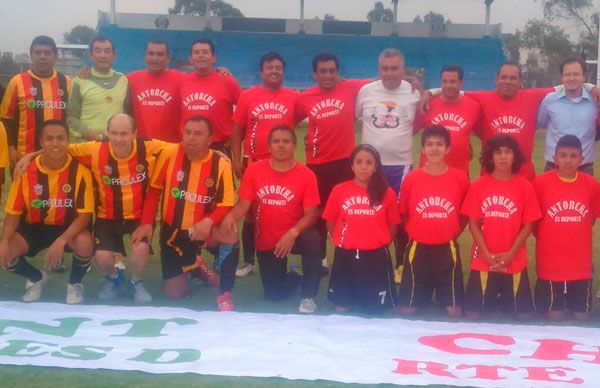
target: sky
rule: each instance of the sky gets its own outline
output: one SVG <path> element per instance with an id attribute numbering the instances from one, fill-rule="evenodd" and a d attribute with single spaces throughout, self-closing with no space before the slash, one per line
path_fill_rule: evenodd
<path id="1" fill-rule="evenodd" d="M 27 52 L 30 42 L 36 35 L 45 34 L 51 36 L 59 43 L 63 42 L 62 35 L 76 25 L 81 24 L 93 27 L 97 25 L 97 10 L 109 11 L 110 0 L 0 0 L 0 51 L 9 51 L 16 53 Z M 484 0 L 399 0 L 399 22 L 410 22 L 417 15 L 422 15 L 431 10 L 442 14 L 456 23 L 484 23 L 485 17 Z M 524 26 L 529 18 L 542 18 L 542 11 L 540 3 L 533 0 L 495 0 L 492 6 L 491 18 L 492 24 L 503 23 L 503 32 L 511 32 Z M 305 18 L 323 17 L 327 12 L 342 20 L 366 20 L 366 16 L 377 0 L 305 0 Z M 247 17 L 299 18 L 300 0 L 228 0 Z M 117 12 L 149 13 L 166 14 L 169 7 L 173 6 L 175 0 L 116 0 Z M 391 0 L 381 0 L 386 7 L 391 7 Z"/>

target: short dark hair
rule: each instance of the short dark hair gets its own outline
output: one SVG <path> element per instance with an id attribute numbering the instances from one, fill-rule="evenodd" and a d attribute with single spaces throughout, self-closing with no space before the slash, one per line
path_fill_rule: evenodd
<path id="1" fill-rule="evenodd" d="M 114 43 L 110 38 L 102 36 L 98 36 L 93 38 L 89 45 L 90 52 L 93 52 L 93 47 L 96 42 L 103 42 L 107 41 L 111 44 L 111 48 L 113 53 L 115 52 L 115 45 Z"/>
<path id="2" fill-rule="evenodd" d="M 580 140 L 577 136 L 573 135 L 565 135 L 560 138 L 559 139 L 555 148 L 555 152 L 558 152 L 559 148 L 575 148 L 579 149 L 580 153 L 582 150 L 582 145 Z"/>
<path id="3" fill-rule="evenodd" d="M 313 72 L 316 73 L 317 67 L 318 64 L 323 62 L 334 61 L 336 68 L 336 70 L 339 70 L 339 61 L 338 57 L 334 54 L 330 53 L 322 53 L 317 55 L 313 57 L 312 64 Z"/>
<path id="4" fill-rule="evenodd" d="M 584 75 L 585 74 L 587 73 L 587 70 L 585 62 L 580 58 L 574 57 L 569 57 L 560 63 L 559 68 L 561 76 L 563 75 L 564 67 L 568 64 L 578 63 L 581 67 Z"/>
<path id="5" fill-rule="evenodd" d="M 215 55 L 216 51 L 215 50 L 215 46 L 214 42 L 210 39 L 206 38 L 201 38 L 199 39 L 198 39 L 193 42 L 192 43 L 190 47 L 190 54 L 192 53 L 193 47 L 197 44 L 205 44 L 209 46 L 212 55 Z"/>
<path id="6" fill-rule="evenodd" d="M 519 78 L 522 78 L 522 68 L 520 64 L 514 61 L 507 61 L 503 63 L 498 69 L 496 76 L 499 76 L 502 68 L 506 66 L 512 66 L 517 67 L 519 75 Z"/>
<path id="7" fill-rule="evenodd" d="M 151 40 L 146 43 L 146 47 L 145 50 L 147 51 L 149 45 L 151 44 L 160 45 L 164 45 L 166 49 L 167 53 L 167 55 L 170 55 L 170 50 L 169 46 L 166 41 L 157 39 L 155 40 Z"/>
<path id="8" fill-rule="evenodd" d="M 70 137 L 69 129 L 68 126 L 64 120 L 54 119 L 44 120 L 40 133 L 40 137 L 43 136 L 44 131 L 47 127 L 52 126 L 59 126 L 63 128 L 68 138 Z"/>
<path id="9" fill-rule="evenodd" d="M 51 37 L 44 35 L 39 35 L 34 38 L 31 43 L 30 48 L 30 56 L 33 52 L 34 46 L 41 45 L 43 45 L 51 47 L 55 55 L 59 54 L 58 53 L 58 50 L 55 42 Z"/>
<path id="10" fill-rule="evenodd" d="M 268 135 L 267 141 L 269 145 L 271 143 L 274 132 L 281 131 L 289 133 L 292 137 L 294 145 L 295 144 L 297 144 L 297 137 L 296 133 L 294 129 L 286 125 L 281 124 L 273 127 L 270 131 Z"/>
<path id="11" fill-rule="evenodd" d="M 442 69 L 440 73 L 440 77 L 443 72 L 454 72 L 458 73 L 459 80 L 463 81 L 464 76 L 464 72 L 463 68 L 459 65 L 456 65 L 452 64 L 450 65 L 445 65 Z"/>
<path id="12" fill-rule="evenodd" d="M 204 116 L 200 115 L 190 116 L 186 121 L 185 120 L 184 127 L 190 122 L 205 123 L 207 126 L 209 133 L 209 135 L 213 136 L 213 127 L 211 122 L 210 119 Z"/>
<path id="13" fill-rule="evenodd" d="M 511 170 L 514 175 L 518 172 L 525 161 L 525 157 L 522 152 L 517 141 L 513 137 L 506 135 L 497 135 L 488 139 L 488 140 L 485 144 L 480 160 L 485 172 L 492 173 L 494 170 L 493 154 L 502 147 L 506 147 L 512 150 L 514 155 L 514 159 Z"/>
<path id="14" fill-rule="evenodd" d="M 278 53 L 273 51 L 267 53 L 262 56 L 261 57 L 259 61 L 259 71 L 262 71 L 265 63 L 274 61 L 275 60 L 279 60 L 282 64 L 285 71 L 286 63 L 282 56 Z"/>
<path id="15" fill-rule="evenodd" d="M 423 147 L 427 138 L 432 137 L 439 137 L 443 139 L 447 148 L 451 146 L 451 137 L 449 131 L 444 126 L 438 125 L 432 125 L 425 128 L 421 140 L 421 146 Z"/>

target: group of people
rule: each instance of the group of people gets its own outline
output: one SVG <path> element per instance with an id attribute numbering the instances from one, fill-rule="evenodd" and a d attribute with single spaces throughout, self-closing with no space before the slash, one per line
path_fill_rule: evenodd
<path id="1" fill-rule="evenodd" d="M 116 253 L 129 257 L 130 278 L 127 282 L 136 303 L 150 303 L 153 298 L 142 280 L 149 261 L 158 208 L 160 212 L 159 245 L 165 296 L 178 300 L 186 295 L 191 277 L 199 276 L 219 289 L 216 302 L 219 311 L 233 311 L 233 281 L 253 271 L 256 257 L 266 300 L 287 299 L 300 287 L 299 313 L 315 313 L 315 300 L 326 263 L 328 234 L 335 248 L 327 297 L 341 313 L 355 308 L 376 315 L 398 304 L 402 313 L 412 316 L 434 298 L 445 306 L 450 316 L 474 319 L 496 308 L 524 320 L 536 309 L 554 320 L 563 319 L 569 309 L 576 319 L 588 319 L 592 304 L 592 225 L 600 213 L 600 184 L 592 177 L 600 91 L 585 82 L 585 64 L 574 57 L 561 64 L 562 86 L 543 89 L 521 89 L 522 74 L 519 65 L 507 62 L 498 69 L 495 91 L 462 92 L 463 68 L 452 64 L 441 70 L 441 88 L 423 91 L 417 81 L 405 75 L 405 58 L 398 49 L 385 49 L 379 57 L 379 78 L 370 80 L 340 80 L 338 58 L 329 52 L 314 56 L 312 68 L 317 85 L 299 93 L 283 86 L 286 61 L 274 51 L 261 56 L 258 67 L 262 84 L 243 90 L 227 69 L 217 68 L 214 42 L 202 38 L 191 44 L 189 59 L 193 72 L 186 74 L 168 68 L 170 53 L 165 41 L 149 41 L 145 49 L 146 68 L 126 76 L 111 69 L 117 51 L 111 39 L 96 36 L 89 45 L 92 68 L 71 80 L 54 69 L 58 51 L 52 38 L 38 35 L 31 44 L 32 68 L 10 80 L 0 107 L 0 165 L 14 170 L 0 242 L 0 267 L 26 278 L 25 302 L 38 301 L 51 269 L 61 265 L 66 249 L 74 253 L 65 301 L 75 304 L 83 301 L 82 280 L 94 258 L 106 277 L 98 299 L 114 302 L 126 275 L 115 262 Z M 537 127 L 547 128 L 546 172 L 536 177 L 531 159 Z M 474 241 L 465 291 L 457 239 L 467 224 Z M 528 259 L 525 242 L 532 231 L 536 238 L 537 281 L 533 297 L 527 274 Z M 471 133 L 482 138 L 481 177 L 470 183 Z M 308 119 L 305 143 L 306 165 L 294 159 L 297 146 L 296 123 Z M 423 129 L 419 167 L 413 169 L 413 135 Z M 287 255 L 301 254 L 302 272 L 287 267 Z M 26 260 L 45 249 L 43 271 Z M 201 257 L 203 247 L 214 253 L 213 272 Z M 355 145 L 355 119 L 362 123 L 362 145 Z M 244 263 L 238 267 L 241 234 Z M 130 234 L 130 247 L 125 247 L 123 236 Z M 389 248 L 394 243 L 396 256 L 392 261 Z M 234 178 L 240 179 L 236 197 Z"/>

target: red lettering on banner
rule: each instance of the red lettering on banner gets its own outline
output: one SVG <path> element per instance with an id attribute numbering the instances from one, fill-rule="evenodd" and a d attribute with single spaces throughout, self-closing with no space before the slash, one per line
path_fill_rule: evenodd
<path id="1" fill-rule="evenodd" d="M 448 366 L 444 364 L 432 362 L 414 361 L 399 359 L 394 359 L 397 363 L 397 368 L 391 372 L 395 374 L 408 375 L 420 375 L 425 372 L 435 376 L 445 377 L 452 378 L 458 378 L 448 371 Z"/>
<path id="2" fill-rule="evenodd" d="M 519 369 L 525 369 L 528 374 L 526 378 L 528 380 L 542 381 L 549 382 L 557 382 L 575 384 L 583 384 L 585 380 L 578 378 L 574 378 L 570 380 L 561 380 L 553 378 L 553 374 L 556 377 L 567 377 L 567 372 L 574 371 L 576 370 L 571 368 L 565 367 L 527 367 Z"/>
<path id="3" fill-rule="evenodd" d="M 457 333 L 455 334 L 431 336 L 420 337 L 418 342 L 422 344 L 447 353 L 466 355 L 507 355 L 511 353 L 509 350 L 499 349 L 480 349 L 465 347 L 458 345 L 455 341 L 462 339 L 476 339 L 485 341 L 497 345 L 514 345 L 515 341 L 512 337 L 471 333 Z"/>
<path id="4" fill-rule="evenodd" d="M 593 361 L 584 361 L 590 363 L 600 364 L 600 347 L 596 346 L 589 346 L 597 350 L 591 351 L 577 350 L 573 348 L 576 346 L 582 346 L 582 345 L 572 341 L 553 339 L 536 340 L 540 345 L 534 353 L 530 356 L 523 356 L 522 358 L 542 360 L 573 360 L 572 355 L 585 355 L 594 357 Z"/>
<path id="5" fill-rule="evenodd" d="M 507 378 L 503 377 L 499 377 L 499 370 L 504 370 L 512 372 L 517 371 L 517 368 L 512 367 L 508 366 L 484 365 L 469 365 L 461 364 L 455 367 L 458 370 L 475 369 L 475 375 L 471 377 L 473 378 L 489 380 L 503 380 Z"/>

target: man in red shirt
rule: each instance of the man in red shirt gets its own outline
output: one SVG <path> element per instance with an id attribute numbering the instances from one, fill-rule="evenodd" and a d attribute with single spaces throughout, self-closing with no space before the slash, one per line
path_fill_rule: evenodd
<path id="1" fill-rule="evenodd" d="M 543 217 L 535 226 L 534 231 L 536 238 L 536 271 L 538 277 L 535 290 L 535 304 L 538 312 L 545 313 L 551 321 L 560 321 L 564 319 L 566 309 L 572 310 L 575 320 L 584 321 L 588 319 L 592 304 L 592 228 L 596 218 L 600 215 L 600 184 L 591 176 L 577 171 L 583 159 L 581 141 L 575 135 L 565 135 L 558 140 L 554 157 L 554 161 L 558 168 L 537 176 L 533 182 Z M 568 236 L 569 241 L 565 243 L 564 236 Z"/>
<path id="2" fill-rule="evenodd" d="M 209 39 L 200 39 L 192 43 L 189 59 L 194 71 L 189 74 L 184 75 L 180 88 L 181 126 L 192 116 L 201 115 L 209 119 L 213 128 L 213 140 L 211 148 L 224 152 L 230 157 L 230 139 L 232 128 L 233 107 L 237 104 L 241 91 L 239 83 L 231 76 L 220 76 L 214 68 L 216 59 L 214 43 Z"/>
<path id="3" fill-rule="evenodd" d="M 307 134 L 305 139 L 306 161 L 307 165 L 316 175 L 321 203 L 325 205 L 334 186 L 353 177 L 350 167 L 350 156 L 355 146 L 355 101 L 361 87 L 370 80 L 339 80 L 339 60 L 334 54 L 324 53 L 314 57 L 312 62 L 313 72 L 317 85 L 301 93 L 297 101 L 296 112 L 298 119 L 308 118 Z M 325 252 L 327 233 L 324 219 L 319 219 L 318 228 L 322 241 L 323 252 Z"/>
<path id="4" fill-rule="evenodd" d="M 408 315 L 416 314 L 418 308 L 428 305 L 435 289 L 437 300 L 445 305 L 448 315 L 452 317 L 461 317 L 464 294 L 461 262 L 456 240 L 467 222 L 460 214 L 460 208 L 469 186 L 468 176 L 462 171 L 446 164 L 445 159 L 451 151 L 452 142 L 450 131 L 443 126 L 433 125 L 425 129 L 421 140 L 422 146 L 421 154 L 426 156 L 427 162 L 424 166 L 411 171 L 406 177 L 400 190 L 399 205 L 405 227 L 410 239 L 406 251 L 399 295 L 402 313 Z"/>
<path id="5" fill-rule="evenodd" d="M 138 136 L 147 137 L 175 143 L 181 141 L 181 134 L 179 130 L 180 116 L 180 108 L 179 87 L 184 74 L 175 70 L 167 68 L 170 58 L 169 48 L 166 42 L 157 40 L 147 42 L 145 56 L 146 69 L 132 72 L 128 76 L 130 91 L 130 100 L 132 105 L 134 118 L 136 119 Z"/>
<path id="6" fill-rule="evenodd" d="M 260 75 L 262 84 L 248 89 L 241 94 L 233 116 L 233 125 L 231 141 L 232 149 L 232 162 L 235 175 L 241 179 L 246 164 L 257 161 L 270 158 L 267 140 L 270 131 L 274 126 L 283 124 L 293 128 L 295 124 L 295 106 L 298 95 L 296 91 L 282 87 L 286 62 L 278 53 L 270 52 L 261 57 L 259 63 Z M 246 276 L 254 269 L 254 226 L 250 220 L 246 220 L 242 232 L 242 238 L 244 250 L 244 263 L 236 272 L 236 276 Z M 242 139 L 244 143 L 244 151 L 242 155 Z"/>
<path id="7" fill-rule="evenodd" d="M 281 124 L 271 130 L 268 137 L 269 149 L 272 158 L 250 164 L 244 175 L 238 192 L 239 200 L 222 222 L 223 229 L 237 233 L 237 222 L 247 214 L 253 202 L 256 206 L 255 218 L 255 242 L 261 278 L 266 300 L 282 300 L 289 296 L 301 284 L 301 301 L 298 312 L 309 314 L 316 310 L 314 299 L 317 295 L 320 279 L 320 262 L 324 255 L 317 230 L 313 227 L 319 215 L 319 199 L 316 179 L 313 172 L 294 159 L 297 139 L 293 128 Z M 288 255 L 293 252 L 302 255 L 303 278 L 293 271 L 286 273 Z"/>
<path id="8" fill-rule="evenodd" d="M 472 132 L 477 130 L 481 110 L 480 105 L 469 97 L 461 95 L 464 73 L 462 67 L 455 65 L 446 65 L 441 72 L 441 95 L 432 98 L 431 102 L 422 122 L 416 127 L 419 129 L 433 125 L 440 125 L 445 127 L 450 133 L 452 145 L 448 154 L 445 159 L 446 165 L 462 170 L 469 176 L 469 163 L 471 158 L 470 137 Z M 420 165 L 422 168 L 427 161 L 423 151 L 420 157 Z"/>

